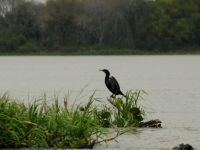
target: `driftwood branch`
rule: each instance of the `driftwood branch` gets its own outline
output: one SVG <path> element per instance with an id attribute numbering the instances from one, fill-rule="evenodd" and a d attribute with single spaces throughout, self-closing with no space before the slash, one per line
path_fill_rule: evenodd
<path id="1" fill-rule="evenodd" d="M 122 132 L 118 131 L 116 135 L 113 137 L 105 139 L 99 140 L 98 140 L 94 143 L 96 144 L 104 142 L 108 142 L 114 140 L 121 135 L 127 132 Z"/>
<path id="2" fill-rule="evenodd" d="M 117 141 L 115 139 L 121 135 L 129 131 L 127 130 L 122 132 L 118 131 L 116 135 L 110 138 L 102 139 L 103 140 L 98 140 L 98 138 L 94 140 L 93 140 L 88 143 L 81 145 L 78 147 L 76 148 L 79 149 L 87 149 L 85 148 L 90 149 L 92 149 L 94 145 L 100 143 L 104 142 L 108 142 L 113 140 Z"/>
<path id="3" fill-rule="evenodd" d="M 162 122 L 158 119 L 154 119 L 156 120 L 152 120 L 145 122 L 141 122 L 138 127 L 143 128 L 141 127 L 145 127 L 158 128 L 162 128 L 161 124 Z"/>

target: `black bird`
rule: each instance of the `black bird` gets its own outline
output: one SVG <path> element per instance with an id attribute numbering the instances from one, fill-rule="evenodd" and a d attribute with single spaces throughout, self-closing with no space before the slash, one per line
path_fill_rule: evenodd
<path id="1" fill-rule="evenodd" d="M 112 93 L 111 97 L 118 95 L 124 95 L 122 96 L 127 97 L 121 92 L 120 87 L 116 79 L 112 76 L 110 76 L 110 72 L 106 69 L 104 69 L 99 71 L 102 71 L 106 74 L 105 79 L 105 83 L 107 87 Z"/>

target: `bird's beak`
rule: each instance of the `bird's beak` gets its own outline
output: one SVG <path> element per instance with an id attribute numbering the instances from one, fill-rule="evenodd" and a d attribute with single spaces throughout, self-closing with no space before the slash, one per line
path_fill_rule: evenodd
<path id="1" fill-rule="evenodd" d="M 100 69 L 99 69 L 99 71 L 104 71 Z"/>

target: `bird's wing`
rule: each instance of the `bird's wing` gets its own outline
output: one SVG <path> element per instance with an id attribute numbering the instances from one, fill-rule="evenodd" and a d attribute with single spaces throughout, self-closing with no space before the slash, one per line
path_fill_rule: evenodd
<path id="1" fill-rule="evenodd" d="M 109 82 L 113 85 L 111 85 L 113 90 L 114 88 L 115 90 L 116 91 L 112 91 L 115 93 L 120 90 L 120 87 L 117 80 L 116 80 L 112 75 L 109 80 L 111 81 Z"/>

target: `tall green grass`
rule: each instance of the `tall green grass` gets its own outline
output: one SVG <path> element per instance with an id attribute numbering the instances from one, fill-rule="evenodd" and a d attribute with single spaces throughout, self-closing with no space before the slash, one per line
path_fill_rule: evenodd
<path id="1" fill-rule="evenodd" d="M 100 138 L 107 133 L 104 127 L 125 127 L 132 126 L 136 127 L 139 122 L 143 120 L 144 111 L 140 107 L 136 106 L 140 97 L 140 92 L 141 91 L 137 92 L 130 91 L 126 93 L 126 99 L 116 98 L 108 101 L 112 104 L 110 107 L 104 103 L 99 107 L 95 106 L 94 103 L 95 100 L 94 95 L 90 96 L 88 101 L 84 107 L 79 106 L 75 106 L 74 109 L 69 109 L 67 104 L 67 100 L 64 100 L 64 106 L 60 107 L 58 98 L 54 98 L 54 103 L 48 106 L 45 98 L 42 100 L 37 100 L 31 104 L 27 105 L 13 101 L 6 94 L 0 97 L 0 148 L 10 148 L 33 147 L 40 147 L 47 148 L 51 147 L 62 148 L 80 148 L 87 147 L 91 148 L 95 143 L 99 143 Z"/>
<path id="2" fill-rule="evenodd" d="M 3 95 L 0 99 L 0 147 L 16 147 L 14 148 L 23 147 L 52 147 L 73 148 L 77 148 L 82 145 L 88 144 L 93 141 L 97 137 L 104 134 L 104 130 L 99 126 L 96 119 L 92 117 L 92 106 L 91 106 L 94 100 L 92 95 L 89 99 L 84 111 L 80 111 L 78 106 L 74 111 L 70 112 L 66 105 L 64 107 L 60 107 L 57 98 L 51 106 L 47 106 L 44 102 L 36 101 L 28 106 L 18 103 L 11 101 L 7 95 Z"/>

